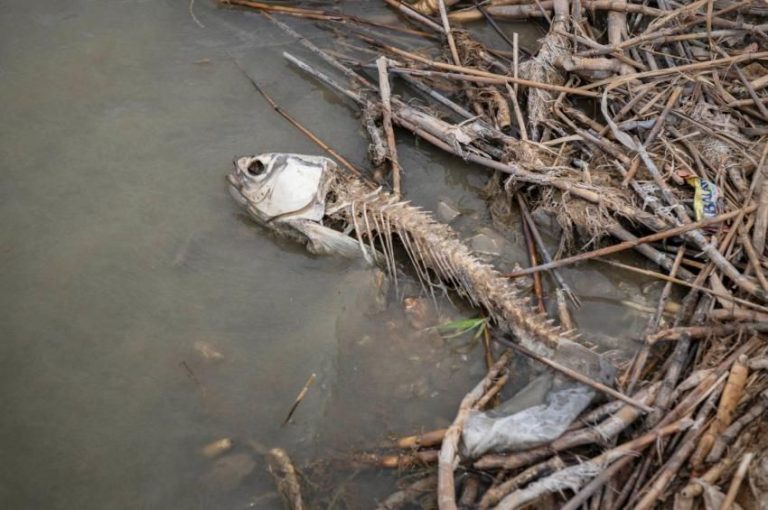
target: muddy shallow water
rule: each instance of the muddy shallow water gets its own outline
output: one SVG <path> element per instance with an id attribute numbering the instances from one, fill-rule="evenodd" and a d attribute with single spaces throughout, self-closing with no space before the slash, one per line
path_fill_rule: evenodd
<path id="1" fill-rule="evenodd" d="M 185 1 L 70 1 L 9 2 L 0 17 L 0 265 L 0 403 L 0 507 L 16 509 L 189 508 L 281 508 L 256 448 L 283 446 L 300 464 L 343 457 L 350 452 L 377 444 L 392 434 L 406 434 L 449 424 L 460 398 L 484 372 L 481 351 L 466 350 L 411 328 L 396 297 L 382 304 L 372 271 L 356 261 L 312 257 L 249 222 L 228 195 L 224 178 L 234 156 L 269 151 L 318 153 L 318 149 L 270 110 L 240 70 L 241 66 L 295 116 L 350 159 L 364 167 L 366 142 L 353 108 L 288 66 L 280 55 L 285 49 L 304 54 L 294 42 L 256 14 L 220 9 L 199 0 L 194 9 L 204 28 L 194 24 Z M 406 197 L 432 210 L 442 199 L 462 210 L 465 234 L 488 218 L 479 192 L 488 174 L 430 149 L 399 132 Z M 623 299 L 643 300 L 639 280 L 586 264 L 565 274 L 585 303 L 575 318 L 584 330 L 620 338 L 618 347 L 630 348 L 646 318 L 619 303 Z M 394 489 L 392 474 L 344 469 L 335 465 L 326 478 L 344 490 L 327 497 L 363 508 Z M 235 447 L 222 464 L 199 454 L 201 446 L 223 437 L 232 437 Z M 379 2 L 347 2 L 348 9 L 386 22 L 395 19 Z M 295 396 L 312 372 L 318 379 L 289 425 L 280 426 Z M 287 21 L 323 47 L 333 44 L 327 33 L 300 19 Z M 442 299 L 441 320 L 474 315 Z M 511 239 L 506 259 L 526 264 L 519 235 Z M 518 27 L 531 46 L 538 33 L 535 24 Z M 516 386 L 524 385 L 527 372 L 522 364 Z M 204 349 L 215 350 L 223 359 L 206 358 Z"/>

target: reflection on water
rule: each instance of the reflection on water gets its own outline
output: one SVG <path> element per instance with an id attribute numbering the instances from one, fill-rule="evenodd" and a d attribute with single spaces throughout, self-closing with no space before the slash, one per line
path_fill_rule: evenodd
<path id="1" fill-rule="evenodd" d="M 484 372 L 478 349 L 465 352 L 409 325 L 395 296 L 382 311 L 372 271 L 348 260 L 310 257 L 290 244 L 275 240 L 243 217 L 225 189 L 224 177 L 234 156 L 264 151 L 317 152 L 316 148 L 268 109 L 233 62 L 234 58 L 300 120 L 352 160 L 364 164 L 366 144 L 352 109 L 287 66 L 279 54 L 286 49 L 302 53 L 296 45 L 257 15 L 217 8 L 199 1 L 194 9 L 206 28 L 197 27 L 188 14 L 186 2 L 66 0 L 6 4 L 0 22 L 0 213 L 0 325 L 0 403 L 0 505 L 4 508 L 91 509 L 118 508 L 280 508 L 258 450 L 282 445 L 302 464 L 381 443 L 388 433 L 407 433 L 448 424 L 460 397 Z M 401 155 L 408 198 L 431 209 L 444 199 L 483 219 L 486 213 L 478 193 L 486 174 L 417 144 L 403 132 Z M 340 470 L 329 481 L 357 488 L 352 504 L 364 506 L 393 488 L 388 475 Z M 319 377 L 290 425 L 280 426 L 291 403 L 311 372 Z M 201 456 L 200 447 L 224 437 L 233 439 L 233 448 L 217 461 Z M 577 316 L 583 325 L 598 328 L 607 306 L 600 303 Z M 354 8 L 386 21 L 393 17 L 377 2 L 348 2 Z M 327 34 L 310 23 L 289 21 L 322 45 L 332 44 Z M 442 299 L 439 311 L 445 319 L 466 314 Z M 605 278 L 605 293 L 615 292 L 615 284 Z M 567 273 L 578 282 L 581 271 Z"/>

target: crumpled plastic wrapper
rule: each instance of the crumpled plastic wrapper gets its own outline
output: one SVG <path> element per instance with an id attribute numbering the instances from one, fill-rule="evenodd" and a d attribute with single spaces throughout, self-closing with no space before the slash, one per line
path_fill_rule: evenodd
<path id="1" fill-rule="evenodd" d="M 590 404 L 596 396 L 596 392 L 590 387 L 549 370 L 535 378 L 512 398 L 493 410 L 485 412 L 472 411 L 463 426 L 461 451 L 464 458 L 476 458 L 488 452 L 519 451 L 550 442 L 564 433 L 569 426 Z M 565 341 L 560 344 L 553 357 L 554 361 L 604 384 L 610 384 L 615 374 L 615 368 L 599 355 L 575 343 Z"/>

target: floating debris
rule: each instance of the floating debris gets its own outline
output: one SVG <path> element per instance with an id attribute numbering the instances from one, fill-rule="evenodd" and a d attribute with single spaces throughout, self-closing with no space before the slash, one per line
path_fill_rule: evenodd
<path id="1" fill-rule="evenodd" d="M 196 341 L 193 346 L 193 348 L 198 355 L 205 360 L 210 361 L 220 361 L 224 360 L 224 355 L 213 347 L 210 343 L 203 341 Z"/>
<path id="2" fill-rule="evenodd" d="M 206 457 L 211 458 L 218 456 L 230 450 L 233 446 L 233 441 L 229 438 L 223 438 L 212 442 L 202 447 L 200 451 L 202 455 Z"/>

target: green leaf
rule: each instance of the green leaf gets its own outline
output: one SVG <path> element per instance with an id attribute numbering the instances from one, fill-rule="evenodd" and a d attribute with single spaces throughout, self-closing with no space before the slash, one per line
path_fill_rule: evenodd
<path id="1" fill-rule="evenodd" d="M 487 318 L 476 318 L 459 320 L 435 326 L 434 328 L 440 333 L 442 338 L 446 340 L 458 337 L 464 334 L 472 331 L 476 329 L 478 330 L 474 336 L 476 338 L 483 333 L 485 326 L 486 328 Z"/>

